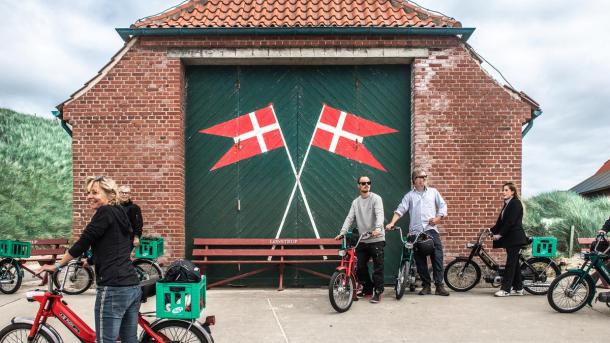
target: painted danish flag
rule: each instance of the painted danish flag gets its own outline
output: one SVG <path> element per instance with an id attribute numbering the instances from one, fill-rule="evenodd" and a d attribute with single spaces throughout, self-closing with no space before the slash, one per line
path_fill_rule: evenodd
<path id="1" fill-rule="evenodd" d="M 323 104 L 321 115 L 315 129 L 312 145 L 350 159 L 383 171 L 387 171 L 367 148 L 363 145 L 364 137 L 379 135 L 398 132 L 397 130 L 391 128 L 360 117 Z"/>
<path id="2" fill-rule="evenodd" d="M 220 159 L 211 169 L 211 171 L 267 152 L 285 146 L 284 142 L 276 116 L 272 104 L 268 106 L 240 116 L 236 118 L 199 131 L 201 133 L 233 138 L 234 144 Z"/>

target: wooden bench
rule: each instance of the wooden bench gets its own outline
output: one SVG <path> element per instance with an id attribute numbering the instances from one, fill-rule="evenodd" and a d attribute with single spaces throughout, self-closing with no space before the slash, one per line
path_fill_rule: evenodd
<path id="1" fill-rule="evenodd" d="M 578 243 L 581 247 L 581 251 L 586 251 L 587 253 L 590 249 L 590 245 L 595 241 L 595 238 L 578 238 Z"/>
<path id="2" fill-rule="evenodd" d="M 331 239 L 293 238 L 270 239 L 217 238 L 194 238 L 193 262 L 201 266 L 204 273 L 207 265 L 216 264 L 260 264 L 265 266 L 249 272 L 243 273 L 209 284 L 208 288 L 226 284 L 230 282 L 260 273 L 277 267 L 279 271 L 279 290 L 283 290 L 284 270 L 286 266 L 323 278 L 329 279 L 331 276 L 306 268 L 302 265 L 327 263 L 338 264 L 339 260 L 338 252 L 342 241 Z"/>
<path id="3" fill-rule="evenodd" d="M 37 262 L 41 266 L 45 264 L 53 263 L 62 257 L 62 256 L 67 251 L 68 239 L 39 239 L 30 241 L 32 243 L 31 254 L 29 258 L 19 259 L 20 267 L 42 280 L 42 285 L 46 284 L 48 280 L 48 273 L 43 273 L 43 275 L 35 275 L 36 271 L 29 268 L 24 264 L 31 262 Z"/>

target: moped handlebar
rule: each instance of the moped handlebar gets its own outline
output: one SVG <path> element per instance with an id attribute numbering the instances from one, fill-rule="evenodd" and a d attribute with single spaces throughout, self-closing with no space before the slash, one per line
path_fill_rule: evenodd
<path id="1" fill-rule="evenodd" d="M 372 232 L 367 232 L 360 234 L 357 243 L 352 247 L 355 248 L 359 245 L 359 244 L 362 239 L 366 239 L 371 237 L 372 236 Z M 347 248 L 347 235 L 343 235 L 342 248 L 343 249 Z"/>

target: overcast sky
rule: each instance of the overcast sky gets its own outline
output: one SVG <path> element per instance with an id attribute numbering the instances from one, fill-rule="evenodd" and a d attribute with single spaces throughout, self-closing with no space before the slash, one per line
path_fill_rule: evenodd
<path id="1" fill-rule="evenodd" d="M 610 156 L 610 41 L 607 25 L 610 1 L 592 0 L 578 2 L 563 0 L 417 0 L 418 5 L 441 12 L 462 22 L 463 27 L 477 28 L 469 41 L 476 51 L 497 68 L 517 90 L 523 91 L 541 104 L 543 113 L 523 142 L 523 194 L 528 197 L 545 191 L 568 189 L 593 174 Z M 97 73 L 124 43 L 113 28 L 127 27 L 140 18 L 157 13 L 182 1 L 139 0 L 105 1 L 81 0 L 0 0 L 2 23 L 0 27 L 0 106 L 41 116 L 49 116 L 51 111 Z"/>

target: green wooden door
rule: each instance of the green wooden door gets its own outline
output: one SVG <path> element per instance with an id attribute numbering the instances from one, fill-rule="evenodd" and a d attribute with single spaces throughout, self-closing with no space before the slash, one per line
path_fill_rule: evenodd
<path id="1" fill-rule="evenodd" d="M 186 230 L 187 257 L 190 253 L 192 238 L 197 237 L 239 238 L 272 237 L 299 238 L 334 237 L 339 231 L 352 200 L 358 195 L 355 180 L 360 175 L 368 175 L 373 181 L 372 191 L 381 195 L 384 201 L 386 221 L 390 219 L 393 211 L 409 185 L 410 161 L 410 67 L 403 65 L 372 65 L 368 66 L 258 66 L 192 67 L 187 70 L 186 149 Z M 309 145 L 324 103 L 398 131 L 394 133 L 364 138 L 364 145 L 385 168 L 386 172 Z M 212 166 L 236 143 L 230 138 L 200 133 L 199 131 L 265 107 L 272 102 L 287 148 L 280 148 L 213 170 Z M 397 268 L 399 254 L 397 234 L 389 233 L 386 251 L 386 281 L 390 282 Z M 286 285 L 323 284 L 323 280 L 294 272 L 286 276 Z M 209 268 L 209 275 L 212 279 L 228 274 L 247 271 L 251 266 L 228 266 Z M 277 273 L 272 272 L 239 282 L 246 284 L 277 285 Z M 288 155 L 289 153 L 297 172 L 301 170 L 301 189 L 297 188 L 292 197 L 296 179 Z M 331 266 L 317 268 L 328 272 Z M 303 166 L 308 147 L 310 151 Z"/>

